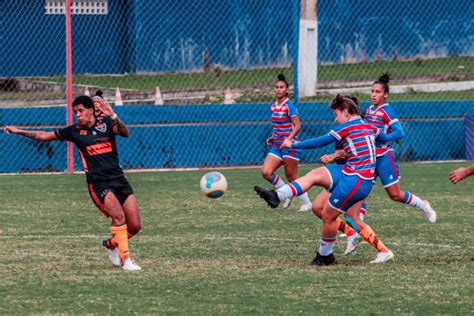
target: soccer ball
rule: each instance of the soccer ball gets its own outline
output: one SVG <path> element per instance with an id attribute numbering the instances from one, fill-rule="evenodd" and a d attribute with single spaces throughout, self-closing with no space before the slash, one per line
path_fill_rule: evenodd
<path id="1" fill-rule="evenodd" d="M 202 177 L 200 181 L 200 185 L 201 189 L 206 196 L 210 198 L 217 198 L 223 195 L 227 188 L 227 181 L 225 176 L 218 172 L 214 171 L 206 174 Z"/>

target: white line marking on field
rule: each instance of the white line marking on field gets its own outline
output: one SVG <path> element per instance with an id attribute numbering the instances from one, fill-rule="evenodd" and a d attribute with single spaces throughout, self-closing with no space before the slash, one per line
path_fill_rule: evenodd
<path id="1" fill-rule="evenodd" d="M 206 236 L 201 239 L 208 240 L 224 241 L 228 240 L 233 241 L 270 241 L 293 242 L 315 243 L 319 243 L 319 239 L 315 240 L 305 239 L 307 240 L 286 238 L 266 237 L 248 237 L 226 236 Z M 21 235 L 19 236 L 0 236 L 0 240 L 17 240 L 40 239 L 98 239 L 104 238 L 104 236 L 94 235 Z M 443 244 L 423 243 L 388 242 L 385 243 L 389 245 L 400 246 L 425 247 L 432 247 L 447 248 L 462 249 L 460 248 L 474 249 L 474 247 L 463 247 L 456 245 Z M 184 239 L 187 237 L 181 237 L 177 236 L 173 237 L 163 237 L 156 235 L 154 236 L 138 236 L 137 239 L 149 240 L 162 239 Z"/>

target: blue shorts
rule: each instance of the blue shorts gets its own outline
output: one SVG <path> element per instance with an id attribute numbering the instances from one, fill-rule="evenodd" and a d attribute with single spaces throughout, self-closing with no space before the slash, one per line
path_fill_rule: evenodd
<path id="1" fill-rule="evenodd" d="M 276 156 L 279 160 L 283 160 L 285 158 L 290 158 L 299 161 L 302 153 L 302 149 L 293 149 L 289 148 L 281 149 L 273 145 L 270 150 L 269 155 Z"/>
<path id="2" fill-rule="evenodd" d="M 371 191 L 372 187 L 372 180 L 366 180 L 359 177 L 360 176 L 352 175 L 350 176 L 343 173 L 342 172 L 337 184 L 332 191 L 328 201 L 331 207 L 345 213 L 351 206 L 367 197 Z"/>
<path id="3" fill-rule="evenodd" d="M 343 165 L 337 164 L 331 164 L 324 167 L 328 173 L 331 179 L 331 183 L 329 188 L 326 189 L 330 192 L 336 187 L 340 177 L 342 173 L 342 169 Z"/>
<path id="4" fill-rule="evenodd" d="M 377 156 L 376 160 L 375 181 L 379 177 L 384 188 L 388 187 L 398 182 L 400 178 L 399 169 L 398 163 L 394 151 L 390 150 L 382 156 Z"/>

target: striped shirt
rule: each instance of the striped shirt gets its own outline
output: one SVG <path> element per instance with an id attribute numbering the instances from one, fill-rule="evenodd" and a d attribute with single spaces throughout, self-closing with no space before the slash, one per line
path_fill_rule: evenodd
<path id="1" fill-rule="evenodd" d="M 372 104 L 366 111 L 365 115 L 365 119 L 370 123 L 379 129 L 387 134 L 391 134 L 391 125 L 398 122 L 398 117 L 394 110 L 386 103 L 376 108 Z M 378 157 L 385 154 L 391 149 L 390 142 L 376 141 L 376 151 Z"/>
<path id="2" fill-rule="evenodd" d="M 273 143 L 276 147 L 280 147 L 284 140 L 286 138 L 290 135 L 293 130 L 293 124 L 291 120 L 292 117 L 298 117 L 298 112 L 296 106 L 287 98 L 280 106 L 276 103 L 271 106 L 272 116 L 273 137 L 274 137 Z M 296 135 L 294 139 L 297 142 L 299 139 Z"/>
<path id="3" fill-rule="evenodd" d="M 348 175 L 356 175 L 363 179 L 371 180 L 374 179 L 374 175 L 376 159 L 375 144 L 375 137 L 379 135 L 379 130 L 371 124 L 367 123 L 358 116 L 345 123 L 338 126 L 329 132 L 329 135 L 333 136 L 337 141 L 341 141 L 344 150 L 347 156 L 347 161 L 343 167 L 342 172 Z"/>

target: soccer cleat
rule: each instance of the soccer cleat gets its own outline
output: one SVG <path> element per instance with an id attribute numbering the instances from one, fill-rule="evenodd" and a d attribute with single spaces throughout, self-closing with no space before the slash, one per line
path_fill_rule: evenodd
<path id="1" fill-rule="evenodd" d="M 360 235 L 357 233 L 355 233 L 355 234 L 348 238 L 346 249 L 344 253 L 344 255 L 349 255 L 355 252 L 357 248 L 361 241 Z"/>
<path id="2" fill-rule="evenodd" d="M 271 190 L 265 189 L 259 186 L 255 186 L 254 189 L 261 198 L 264 199 L 271 208 L 277 208 L 280 203 L 277 192 L 273 190 Z"/>
<path id="3" fill-rule="evenodd" d="M 107 246 L 106 243 L 107 239 L 106 239 L 102 241 L 101 244 L 105 249 L 108 257 L 113 266 L 114 266 L 118 267 L 122 265 L 121 260 L 119 255 L 118 250 L 116 247 L 112 249 Z"/>
<path id="4" fill-rule="evenodd" d="M 375 260 L 369 262 L 372 264 L 382 264 L 394 258 L 394 255 L 392 251 L 388 250 L 387 252 L 379 252 L 376 257 Z"/>
<path id="5" fill-rule="evenodd" d="M 321 266 L 326 265 L 326 266 L 335 264 L 336 263 L 336 259 L 332 252 L 330 255 L 324 256 L 320 255 L 319 252 L 316 252 L 316 256 L 309 264 L 309 265 L 314 266 Z"/>
<path id="6" fill-rule="evenodd" d="M 129 258 L 128 257 L 122 266 L 123 271 L 140 271 L 141 269 L 141 267 L 139 266 Z"/>
<path id="7" fill-rule="evenodd" d="M 429 202 L 430 201 L 424 200 L 423 202 L 425 203 L 426 207 L 427 208 L 423 211 L 429 222 L 434 223 L 436 222 L 437 216 L 436 212 L 433 210 Z"/>
<path id="8" fill-rule="evenodd" d="M 302 212 L 308 212 L 312 210 L 312 204 L 310 203 L 306 203 L 308 204 L 302 204 L 299 210 L 297 211 Z"/>
<path id="9" fill-rule="evenodd" d="M 286 209 L 288 209 L 289 208 L 291 204 L 293 199 L 291 198 L 284 200 L 283 208 Z"/>

